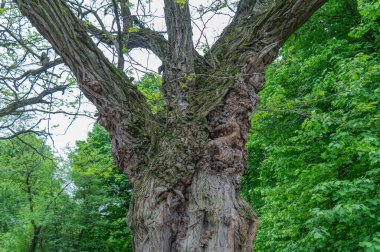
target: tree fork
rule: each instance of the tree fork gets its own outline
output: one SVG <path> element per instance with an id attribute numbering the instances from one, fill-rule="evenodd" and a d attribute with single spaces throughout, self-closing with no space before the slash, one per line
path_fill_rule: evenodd
<path id="1" fill-rule="evenodd" d="M 154 48 L 164 62 L 164 96 L 169 104 L 167 124 L 160 128 L 157 117 L 153 116 L 142 96 L 132 84 L 128 77 L 109 62 L 92 41 L 81 21 L 77 19 L 62 0 L 48 1 L 14 0 L 22 12 L 50 43 L 76 76 L 82 91 L 97 107 L 101 115 L 100 122 L 111 134 L 114 155 L 120 167 L 125 171 L 133 185 L 133 197 L 127 221 L 133 232 L 134 251 L 252 251 L 253 242 L 257 232 L 258 220 L 248 204 L 243 201 L 239 194 L 239 183 L 246 167 L 247 155 L 245 145 L 250 127 L 250 117 L 259 101 L 257 94 L 260 90 L 266 68 L 275 58 L 282 43 L 323 4 L 325 0 L 241 0 L 234 18 L 211 49 L 203 58 L 195 53 L 191 39 L 191 25 L 187 1 L 184 7 L 173 0 L 165 0 L 165 12 L 169 37 L 168 41 L 147 28 L 138 34 L 138 39 L 133 42 L 133 47 Z M 162 41 L 155 47 L 155 41 Z M 94 28 L 89 30 L 96 33 Z"/>

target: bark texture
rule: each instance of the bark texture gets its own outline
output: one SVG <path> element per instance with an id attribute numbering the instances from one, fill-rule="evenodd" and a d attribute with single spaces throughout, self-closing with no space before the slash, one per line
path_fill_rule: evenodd
<path id="1" fill-rule="evenodd" d="M 167 103 L 167 116 L 159 118 L 151 113 L 143 97 L 131 83 L 130 79 L 108 61 L 92 41 L 88 32 L 111 46 L 113 42 L 112 37 L 102 36 L 102 31 L 91 25 L 84 26 L 69 9 L 64 0 L 15 0 L 21 11 L 52 45 L 76 76 L 82 91 L 97 107 L 101 115 L 99 121 L 111 132 L 115 160 L 124 171 L 133 185 L 133 197 L 127 221 L 133 232 L 134 251 L 251 251 L 258 228 L 258 219 L 250 207 L 239 195 L 239 183 L 247 164 L 247 154 L 245 146 L 250 125 L 250 117 L 259 101 L 258 96 L 267 66 L 274 60 L 282 44 L 293 31 L 302 24 L 323 4 L 325 0 L 240 0 L 233 22 L 226 28 L 216 43 L 204 57 L 197 54 L 192 43 L 191 19 L 188 3 L 174 0 L 165 0 L 165 11 L 168 39 L 144 26 L 136 33 L 128 34 L 127 28 L 131 26 L 131 13 L 124 3 L 121 9 L 122 25 L 117 36 L 127 36 L 126 45 L 134 48 L 139 47 L 150 49 L 162 59 L 164 68 L 163 93 Z"/>

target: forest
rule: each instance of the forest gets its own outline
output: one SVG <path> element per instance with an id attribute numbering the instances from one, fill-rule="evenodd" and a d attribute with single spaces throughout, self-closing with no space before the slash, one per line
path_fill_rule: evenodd
<path id="1" fill-rule="evenodd" d="M 249 117 L 251 125 L 246 145 L 248 166 L 244 173 L 238 190 L 255 212 L 259 220 L 258 232 L 254 245 L 254 251 L 263 252 L 276 251 L 300 252 L 319 251 L 362 251 L 371 252 L 380 251 L 380 0 L 330 0 L 314 13 L 303 26 L 294 32 L 282 46 L 276 58 L 267 69 L 258 107 Z M 77 141 L 75 147 L 70 149 L 67 158 L 58 157 L 44 137 L 31 133 L 21 134 L 8 139 L 0 140 L 0 252 L 27 251 L 132 251 L 134 233 L 127 224 L 126 217 L 133 201 L 133 184 L 114 160 L 109 130 L 96 123 L 85 141 Z M 153 114 L 160 114 L 165 108 L 165 102 L 160 91 L 165 80 L 160 74 L 148 73 L 134 83 L 144 96 Z M 0 123 L 2 106 L 1 98 L 6 94 L 0 85 Z"/>

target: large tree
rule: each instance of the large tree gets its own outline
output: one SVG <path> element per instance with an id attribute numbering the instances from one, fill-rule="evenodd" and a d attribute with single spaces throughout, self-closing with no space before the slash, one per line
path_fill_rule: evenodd
<path id="1" fill-rule="evenodd" d="M 50 44 L 61 58 L 51 61 L 43 54 L 34 55 L 41 60 L 42 68 L 34 70 L 43 75 L 50 68 L 64 62 L 75 76 L 80 89 L 99 111 L 99 122 L 110 132 L 115 161 L 128 177 L 133 187 L 133 196 L 127 221 L 134 234 L 133 243 L 134 251 L 251 251 L 258 227 L 258 220 L 248 204 L 239 197 L 239 183 L 246 166 L 247 155 L 245 145 L 250 127 L 250 116 L 259 101 L 258 96 L 267 66 L 274 60 L 283 42 L 323 4 L 325 0 L 241 0 L 237 3 L 234 16 L 215 43 L 202 56 L 195 50 L 192 34 L 192 17 L 188 0 L 163 0 L 166 28 L 164 35 L 144 25 L 144 15 L 133 15 L 128 0 L 97 1 L 101 6 L 95 10 L 83 7 L 85 1 L 39 0 L 13 0 L 20 11 Z M 154 113 L 144 97 L 124 71 L 124 57 L 132 48 L 146 48 L 162 60 L 163 80 L 161 91 L 166 104 L 162 113 Z M 0 110 L 0 114 L 14 112 L 29 104 L 46 103 L 45 97 L 52 97 L 53 92 L 65 90 L 66 85 L 49 85 L 34 88 L 37 99 L 16 99 Z M 112 31 L 108 31 L 97 11 L 113 11 Z M 114 65 L 103 53 L 106 46 L 112 47 L 117 59 Z M 212 10 L 228 6 L 229 1 L 215 1 Z M 34 52 L 29 44 L 16 39 L 15 45 L 20 45 L 29 52 Z M 83 18 L 91 13 L 97 21 L 96 25 Z M 23 32 L 16 33 L 9 31 L 10 36 L 23 35 Z M 17 93 L 16 83 L 11 89 Z M 15 83 L 19 80 L 15 77 L 10 80 Z M 12 118 L 16 118 L 21 113 L 15 113 Z M 41 91 L 41 87 L 47 87 L 46 91 Z"/>

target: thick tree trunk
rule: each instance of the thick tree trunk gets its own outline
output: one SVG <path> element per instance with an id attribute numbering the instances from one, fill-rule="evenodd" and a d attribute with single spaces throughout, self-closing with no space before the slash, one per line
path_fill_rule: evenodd
<path id="1" fill-rule="evenodd" d="M 128 218 L 129 224 L 134 232 L 133 245 L 135 251 L 252 251 L 252 245 L 257 229 L 258 222 L 249 205 L 242 200 L 239 195 L 237 178 L 242 174 L 226 171 L 216 172 L 213 167 L 200 168 L 195 172 L 188 184 L 184 184 L 181 180 L 175 188 L 167 190 L 154 177 L 146 178 L 139 188 L 134 190 L 134 198 L 130 214 Z"/>
<path id="2" fill-rule="evenodd" d="M 239 195 L 239 189 L 240 179 L 246 167 L 246 154 L 245 145 L 250 124 L 248 114 L 257 103 L 258 99 L 253 89 L 243 79 L 239 79 L 221 104 L 203 121 L 197 121 L 193 118 L 165 131 L 160 137 L 148 167 L 135 181 L 134 185 L 133 198 L 127 222 L 134 232 L 134 251 L 252 251 L 253 241 L 256 235 L 258 224 L 258 220 L 251 208 Z M 256 79 L 261 84 L 262 78 Z"/>

